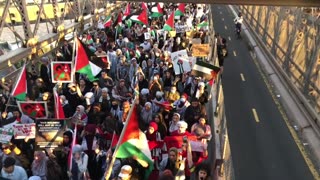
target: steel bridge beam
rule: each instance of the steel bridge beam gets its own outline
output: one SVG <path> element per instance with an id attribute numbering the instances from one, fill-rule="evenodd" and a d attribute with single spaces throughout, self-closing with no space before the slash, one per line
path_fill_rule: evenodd
<path id="1" fill-rule="evenodd" d="M 74 22 L 64 27 L 65 28 L 57 33 L 51 33 L 46 36 L 42 37 L 39 37 L 38 42 L 36 43 L 34 48 L 37 50 L 37 54 L 41 49 L 47 47 L 49 48 L 48 51 L 52 51 L 57 47 L 48 47 L 48 44 L 49 45 L 53 43 L 57 43 L 61 37 L 67 34 L 73 33 L 75 29 L 79 28 L 81 25 L 81 23 Z M 16 50 L 8 52 L 7 54 L 0 56 L 0 69 L 5 68 L 6 68 L 9 60 L 13 64 L 14 64 L 20 61 L 24 58 L 25 58 L 29 57 L 32 52 L 32 48 L 28 47 L 26 48 L 20 48 Z M 106 9 L 102 8 L 98 10 L 97 15 L 100 16 L 105 15 L 106 11 L 110 12 L 116 8 L 120 7 L 121 3 L 108 7 L 110 8 Z M 94 15 L 88 14 L 90 15 L 85 16 L 83 22 L 84 24 L 88 24 L 91 23 L 93 18 L 95 18 L 95 15 Z M 90 26 L 85 29 L 85 31 L 90 30 L 94 26 Z"/>
<path id="2" fill-rule="evenodd" d="M 292 6 L 311 7 L 319 7 L 320 5 L 320 0 L 197 0 L 196 3 L 211 4 L 223 4 L 242 5 L 254 5 L 279 6 Z M 195 3 L 195 1 L 193 0 L 152 0 L 152 2 L 156 2 L 175 3 Z M 141 2 L 140 0 L 132 0 L 130 1 Z M 121 0 L 119 1 L 123 1 L 127 2 L 126 0 Z"/>

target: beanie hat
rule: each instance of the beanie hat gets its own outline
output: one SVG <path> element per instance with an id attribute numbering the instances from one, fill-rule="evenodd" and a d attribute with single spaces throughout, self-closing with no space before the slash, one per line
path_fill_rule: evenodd
<path id="1" fill-rule="evenodd" d="M 153 127 L 154 131 L 157 131 L 158 130 L 158 126 L 156 122 L 150 122 L 149 127 Z"/>
<path id="2" fill-rule="evenodd" d="M 74 145 L 72 149 L 72 153 L 79 153 L 83 151 L 82 147 L 80 146 L 82 145 L 77 144 L 75 145 Z"/>
<path id="3" fill-rule="evenodd" d="M 105 87 L 100 90 L 103 92 L 109 93 L 108 92 L 108 88 Z"/>
<path id="4" fill-rule="evenodd" d="M 3 167 L 6 168 L 10 167 L 11 166 L 15 165 L 16 161 L 13 157 L 8 156 L 4 161 L 3 163 Z"/>

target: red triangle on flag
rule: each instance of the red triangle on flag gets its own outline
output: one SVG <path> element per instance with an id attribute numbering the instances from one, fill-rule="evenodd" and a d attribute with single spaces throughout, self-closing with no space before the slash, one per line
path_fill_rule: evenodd
<path id="1" fill-rule="evenodd" d="M 11 94 L 14 97 L 18 100 L 22 101 L 26 99 L 27 88 L 27 84 L 26 69 L 26 65 L 24 65 L 21 70 L 21 71 L 20 75 L 16 81 L 16 84 Z"/>
<path id="2" fill-rule="evenodd" d="M 148 25 L 148 20 L 147 11 L 145 10 L 144 9 L 140 15 L 139 15 L 137 19 L 141 21 L 143 24 Z"/>
<path id="3" fill-rule="evenodd" d="M 124 16 L 127 16 L 131 14 L 130 5 L 130 3 L 128 3 L 124 13 Z"/>
<path id="4" fill-rule="evenodd" d="M 166 24 L 172 28 L 174 28 L 174 13 L 173 11 L 165 23 Z"/>
<path id="5" fill-rule="evenodd" d="M 142 5 L 142 9 L 147 10 L 145 9 L 149 9 L 148 8 L 145 2 L 142 2 L 142 3 L 141 7 Z"/>

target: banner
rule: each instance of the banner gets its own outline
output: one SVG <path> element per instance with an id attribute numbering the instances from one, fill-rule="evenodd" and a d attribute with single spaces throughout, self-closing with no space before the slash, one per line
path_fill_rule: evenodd
<path id="1" fill-rule="evenodd" d="M 168 150 L 172 147 L 181 148 L 183 143 L 183 137 L 185 136 L 166 136 L 164 139 L 164 141 L 166 145 L 167 150 Z M 188 136 L 188 140 L 190 143 L 192 151 L 203 152 L 203 145 L 201 141 L 198 141 L 196 136 Z"/>
<path id="2" fill-rule="evenodd" d="M 209 47 L 210 47 L 209 44 L 193 44 L 192 47 L 192 56 L 197 57 L 207 57 L 209 54 L 209 50 L 210 52 Z"/>
<path id="3" fill-rule="evenodd" d="M 186 50 L 179 50 L 181 51 L 172 52 L 171 55 L 172 62 L 174 69 L 176 75 L 186 73 L 191 71 L 191 67 L 189 62 L 189 58 Z"/>
<path id="4" fill-rule="evenodd" d="M 64 121 L 55 119 L 38 119 L 36 123 L 36 139 L 35 137 L 36 147 L 35 145 L 36 150 L 46 148 L 53 148 L 53 149 L 62 147 L 63 138 L 63 134 L 66 130 L 66 126 L 64 125 Z"/>
<path id="5" fill-rule="evenodd" d="M 46 118 L 48 117 L 47 102 L 43 101 L 17 101 L 18 106 L 20 111 L 24 114 L 32 118 Z"/>
<path id="6" fill-rule="evenodd" d="M 26 139 L 24 138 L 34 139 L 35 137 L 36 130 L 35 126 L 36 127 L 35 123 L 32 123 L 28 124 L 14 124 L 13 126 L 14 134 L 14 138 L 17 139 Z"/>
<path id="7" fill-rule="evenodd" d="M 59 62 L 51 62 L 51 68 L 52 82 L 55 83 L 59 82 L 64 83 L 68 83 L 73 82 L 73 78 L 71 70 L 72 70 L 72 62 L 63 62 L 57 61 Z"/>
<path id="8" fill-rule="evenodd" d="M 0 128 L 0 143 L 6 144 L 10 143 L 11 140 L 13 135 L 13 131 L 12 130 L 8 130 L 6 129 Z"/>

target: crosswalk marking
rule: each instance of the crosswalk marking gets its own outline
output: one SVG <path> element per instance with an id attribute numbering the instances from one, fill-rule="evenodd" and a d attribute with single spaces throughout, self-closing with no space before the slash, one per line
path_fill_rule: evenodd
<path id="1" fill-rule="evenodd" d="M 236 56 L 237 56 L 236 51 L 233 51 L 233 55 Z"/>

